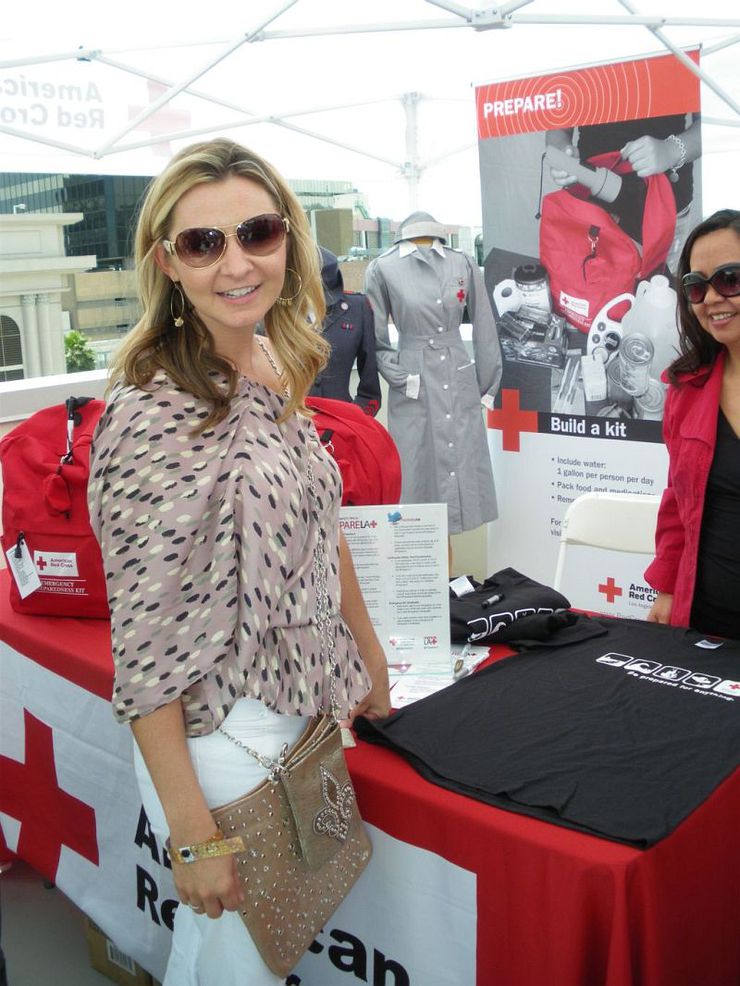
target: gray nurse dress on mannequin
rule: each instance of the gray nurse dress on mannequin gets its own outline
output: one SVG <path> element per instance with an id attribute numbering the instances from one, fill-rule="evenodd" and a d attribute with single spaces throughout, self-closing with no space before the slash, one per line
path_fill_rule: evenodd
<path id="1" fill-rule="evenodd" d="M 415 213 L 402 223 L 397 244 L 369 264 L 364 287 L 374 311 L 378 370 L 389 385 L 388 424 L 402 460 L 402 503 L 447 502 L 450 534 L 474 528 L 497 517 L 495 488 L 480 399 L 491 405 L 501 380 L 502 360 L 495 321 L 480 272 L 471 257 L 443 245 L 444 229 L 426 213 Z M 473 361 L 461 339 L 460 326 L 466 305 L 473 327 Z M 397 351 L 391 344 L 388 325 L 391 316 L 399 335 Z M 419 246 L 412 237 L 433 236 L 432 247 Z M 414 377 L 419 376 L 417 397 Z"/>

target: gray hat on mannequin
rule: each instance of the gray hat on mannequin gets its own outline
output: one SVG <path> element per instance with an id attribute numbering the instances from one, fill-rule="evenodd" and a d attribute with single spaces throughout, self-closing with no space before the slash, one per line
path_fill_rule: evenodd
<path id="1" fill-rule="evenodd" d="M 400 225 L 395 237 L 395 243 L 419 237 L 429 237 L 439 239 L 446 243 L 446 228 L 435 220 L 431 214 L 417 210 L 405 218 Z"/>

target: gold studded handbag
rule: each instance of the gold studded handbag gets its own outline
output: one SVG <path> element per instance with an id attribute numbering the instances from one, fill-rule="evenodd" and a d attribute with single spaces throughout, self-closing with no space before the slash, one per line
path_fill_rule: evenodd
<path id="1" fill-rule="evenodd" d="M 214 819 L 226 838 L 241 836 L 244 849 L 235 856 L 246 899 L 240 914 L 265 963 L 275 973 L 284 977 L 294 967 L 359 877 L 371 857 L 371 844 L 362 822 L 344 755 L 335 695 L 336 663 L 333 634 L 328 626 L 330 612 L 326 578 L 325 534 L 322 530 L 315 554 L 317 587 L 317 622 L 330 667 L 331 714 L 315 717 L 290 752 L 285 744 L 277 761 L 266 759 L 221 728 L 220 732 L 260 762 L 268 771 L 268 779 L 252 792 L 213 811 Z M 309 459 L 309 491 L 315 493 Z"/>

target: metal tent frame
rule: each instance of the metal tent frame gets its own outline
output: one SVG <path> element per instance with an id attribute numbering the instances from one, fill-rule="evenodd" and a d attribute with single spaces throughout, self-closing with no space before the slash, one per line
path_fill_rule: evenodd
<path id="1" fill-rule="evenodd" d="M 405 92 L 399 97 L 380 97 L 352 102 L 337 102 L 256 113 L 241 101 L 206 92 L 196 84 L 228 60 L 256 45 L 275 45 L 298 39 L 397 32 L 429 32 L 466 30 L 477 33 L 523 31 L 534 25 L 612 27 L 628 27 L 651 33 L 661 47 L 674 54 L 729 110 L 728 117 L 703 117 L 704 123 L 733 128 L 740 126 L 740 102 L 705 68 L 708 57 L 740 41 L 740 17 L 707 18 L 641 14 L 630 0 L 616 0 L 626 12 L 619 14 L 581 14 L 524 12 L 523 8 L 530 7 L 538 0 L 510 0 L 495 6 L 464 6 L 451 0 L 422 0 L 428 6 L 440 9 L 450 16 L 439 18 L 280 29 L 278 23 L 285 14 L 304 0 L 283 0 L 270 14 L 259 19 L 235 39 L 217 42 L 217 54 L 211 54 L 196 68 L 175 79 L 138 66 L 132 58 L 121 59 L 122 50 L 85 48 L 0 61 L 3 70 L 67 61 L 94 62 L 142 79 L 163 89 L 162 93 L 117 132 L 92 149 L 0 123 L 0 133 L 13 138 L 35 141 L 58 150 L 96 160 L 163 143 L 205 136 L 261 123 L 267 123 L 385 164 L 407 183 L 409 208 L 417 208 L 419 179 L 426 170 L 472 146 L 474 141 L 424 156 L 420 153 L 418 107 L 425 97 L 418 91 Z M 303 116 L 366 107 L 384 100 L 400 99 L 405 121 L 404 159 L 396 159 L 375 149 L 348 142 L 336 135 L 302 127 L 298 121 Z M 155 134 L 149 137 L 132 139 L 134 132 L 182 93 L 237 114 L 234 119 L 208 126 Z M 676 27 L 731 32 L 703 48 L 702 66 L 697 66 L 666 32 Z M 215 43 L 195 40 L 187 47 L 196 48 Z M 408 0 L 398 0 L 397 6 L 403 9 Z M 167 43 L 159 43 L 156 48 L 167 49 Z"/>

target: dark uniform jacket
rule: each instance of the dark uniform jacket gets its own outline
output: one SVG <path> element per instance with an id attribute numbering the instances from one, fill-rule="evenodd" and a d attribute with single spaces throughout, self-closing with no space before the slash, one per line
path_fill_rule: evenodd
<path id="1" fill-rule="evenodd" d="M 327 310 L 324 323 L 323 334 L 332 347 L 329 364 L 317 378 L 310 392 L 312 395 L 357 403 L 367 414 L 376 415 L 381 405 L 381 391 L 376 362 L 375 347 L 374 317 L 365 294 L 344 292 Z M 349 393 L 350 375 L 356 360 L 359 377 L 359 383 L 354 397 Z"/>

